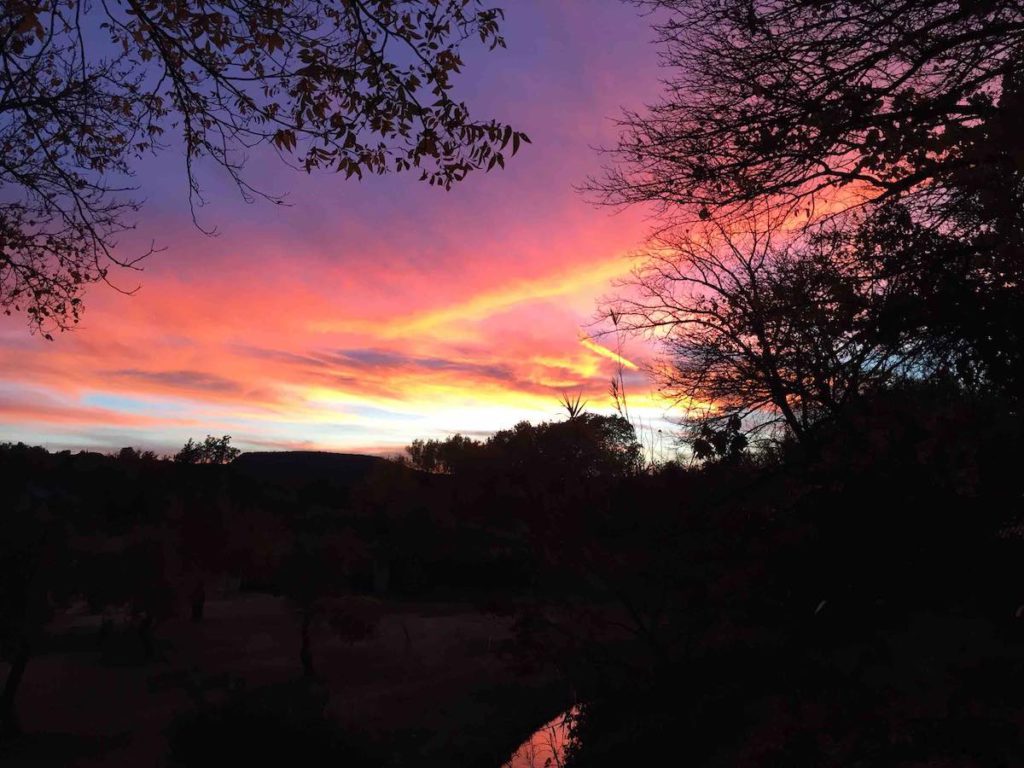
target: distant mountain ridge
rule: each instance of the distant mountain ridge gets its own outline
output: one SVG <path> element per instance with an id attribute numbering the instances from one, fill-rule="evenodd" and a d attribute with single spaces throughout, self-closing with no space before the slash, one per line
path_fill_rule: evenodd
<path id="1" fill-rule="evenodd" d="M 245 452 L 231 463 L 232 470 L 245 475 L 258 476 L 261 480 L 304 484 L 308 483 L 323 482 L 339 485 L 348 485 L 364 478 L 374 471 L 387 465 L 388 460 L 378 456 L 320 451 Z"/>

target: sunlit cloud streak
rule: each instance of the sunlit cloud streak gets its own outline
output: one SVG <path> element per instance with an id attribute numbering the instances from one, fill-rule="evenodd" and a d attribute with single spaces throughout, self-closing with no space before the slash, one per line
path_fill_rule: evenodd
<path id="1" fill-rule="evenodd" d="M 601 356 L 611 360 L 617 364 L 631 370 L 639 370 L 639 366 L 627 359 L 617 352 L 597 342 L 589 337 L 584 335 L 580 339 L 580 345 Z"/>

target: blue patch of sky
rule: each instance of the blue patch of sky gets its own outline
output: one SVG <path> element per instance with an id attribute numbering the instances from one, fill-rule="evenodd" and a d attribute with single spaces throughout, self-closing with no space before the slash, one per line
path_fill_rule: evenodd
<path id="1" fill-rule="evenodd" d="M 164 399 L 150 399 L 99 392 L 88 392 L 81 399 L 81 403 L 86 406 L 106 409 L 155 417 L 185 417 L 192 409 L 193 405 L 187 401 Z"/>
<path id="2" fill-rule="evenodd" d="M 350 413 L 354 415 L 390 421 L 398 421 L 409 422 L 423 420 L 423 416 L 406 412 L 393 411 L 370 406 L 354 405 L 346 408 L 346 412 Z"/>

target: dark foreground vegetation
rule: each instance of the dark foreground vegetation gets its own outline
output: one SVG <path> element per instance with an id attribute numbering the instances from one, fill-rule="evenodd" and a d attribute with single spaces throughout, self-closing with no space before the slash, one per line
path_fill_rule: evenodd
<path id="1" fill-rule="evenodd" d="M 341 759 L 352 765 L 406 765 L 454 760 L 461 764 L 499 765 L 534 727 L 568 704 L 567 687 L 552 676 L 525 669 L 514 653 L 513 606 L 530 593 L 529 564 L 518 552 L 526 544 L 481 513 L 460 521 L 453 505 L 454 486 L 448 478 L 373 457 L 326 454 L 246 454 L 230 463 L 205 462 L 193 445 L 173 462 L 125 450 L 116 455 L 54 453 L 17 444 L 0 447 L 0 478 L 7 497 L 0 534 L 0 636 L 2 641 L 3 711 L 0 755 L 13 765 L 130 764 L 216 765 L 270 759 L 308 764 Z M 231 454 L 223 438 L 210 438 L 211 456 Z"/>
<path id="2" fill-rule="evenodd" d="M 446 696 L 438 685 L 412 694 L 375 692 L 370 682 L 409 675 L 408 649 L 429 642 L 411 637 L 409 616 L 453 604 L 488 624 L 451 623 L 445 632 L 479 632 L 476 658 L 464 646 L 445 662 L 492 686 L 457 686 L 448 717 L 492 741 L 463 749 L 463 764 L 498 764 L 522 736 L 563 707 L 578 703 L 568 757 L 570 765 L 658 764 L 665 751 L 684 751 L 698 765 L 1014 764 L 1022 755 L 1019 691 L 1024 683 L 1021 498 L 1016 449 L 1024 429 L 1019 416 L 1003 398 L 967 393 L 954 382 L 907 382 L 865 395 L 842 418 L 817 429 L 812 447 L 790 439 L 705 462 L 644 468 L 625 420 L 580 412 L 559 423 L 518 426 L 483 443 L 458 438 L 414 446 L 414 460 L 446 462 L 434 473 L 379 459 L 318 454 L 247 454 L 228 464 L 201 465 L 141 458 L 129 451 L 116 458 L 9 446 L 1 452 L 4 488 L 15 489 L 3 522 L 3 636 L 7 670 L 4 728 L 10 756 L 32 736 L 15 737 L 18 699 L 29 697 L 35 665 L 71 642 L 100 670 L 126 664 L 146 671 L 151 696 L 177 689 L 176 707 L 162 701 L 154 743 L 174 765 L 211 765 L 248 755 L 380 765 L 444 762 L 451 754 L 437 747 L 438 719 L 422 730 L 383 731 L 352 712 L 402 720 L 402 703 L 424 709 Z M 230 580 L 243 589 L 278 595 L 276 675 L 233 673 L 216 656 L 241 654 L 269 630 L 209 593 Z M 69 630 L 68 607 L 107 616 L 86 633 Z M 489 724 L 466 716 L 465 710 L 488 713 Z M 502 672 L 481 659 L 502 654 Z"/>
<path id="3" fill-rule="evenodd" d="M 1024 758 L 1018 692 L 1024 679 L 1021 489 L 1014 470 L 1022 427 L 1020 415 L 1004 399 L 967 393 L 952 382 L 908 382 L 865 395 L 840 418 L 816 429 L 812 445 L 787 438 L 757 452 L 744 451 L 688 468 L 674 464 L 614 478 L 603 475 L 572 485 L 586 464 L 533 466 L 513 484 L 524 497 L 521 513 L 539 588 L 521 608 L 518 635 L 535 659 L 554 664 L 571 684 L 581 703 L 573 724 L 569 765 L 660 765 L 666 754 L 683 754 L 696 765 L 1010 765 Z M 490 493 L 478 466 L 458 486 Z"/>

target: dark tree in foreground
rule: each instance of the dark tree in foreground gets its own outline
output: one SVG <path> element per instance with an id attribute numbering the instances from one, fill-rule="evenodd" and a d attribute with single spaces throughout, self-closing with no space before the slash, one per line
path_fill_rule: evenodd
<path id="1" fill-rule="evenodd" d="M 780 424 L 794 437 L 801 440 L 817 421 L 836 416 L 863 391 L 884 386 L 905 375 L 923 376 L 941 367 L 953 353 L 928 327 L 929 320 L 908 254 L 890 251 L 884 242 L 881 260 L 874 252 L 884 227 L 857 226 L 855 217 L 809 233 L 794 233 L 772 224 L 770 212 L 751 219 L 745 231 L 730 231 L 714 220 L 683 234 L 665 233 L 623 286 L 621 296 L 611 306 L 622 329 L 652 337 L 662 345 L 664 359 L 654 367 L 664 393 L 684 409 L 696 440 L 707 455 L 729 455 L 738 435 L 735 419 L 749 419 L 754 430 Z M 926 258 L 920 238 L 916 257 Z"/>
<path id="2" fill-rule="evenodd" d="M 305 678 L 316 677 L 314 638 L 317 629 L 325 626 L 335 635 L 347 640 L 363 639 L 374 631 L 377 620 L 373 601 L 357 599 L 351 595 L 351 573 L 357 566 L 369 561 L 369 553 L 364 542 L 349 532 L 339 530 L 325 509 L 313 508 L 304 511 L 293 523 L 295 530 L 291 542 L 291 550 L 284 559 L 279 576 L 280 588 L 297 609 L 300 626 L 299 658 Z"/>
<path id="3" fill-rule="evenodd" d="M 55 555 L 60 537 L 59 526 L 49 521 L 39 503 L 24 499 L 14 499 L 9 509 L 0 521 L 0 658 L 10 663 L 0 694 L 0 740 L 20 730 L 16 710 L 16 696 L 35 648 L 43 634 L 43 629 L 52 614 L 47 592 L 55 587 L 54 577 L 60 570 Z"/>
<path id="4" fill-rule="evenodd" d="M 55 607 L 67 598 L 71 584 L 69 569 L 68 522 L 61 505 L 49 503 L 46 496 L 28 483 L 28 479 L 48 467 L 49 456 L 44 449 L 0 443 L 0 484 L 4 489 L 4 504 L 0 506 L 0 659 L 10 665 L 0 688 L 0 741 L 19 732 L 16 701 L 30 662 L 38 648 Z"/>
<path id="5" fill-rule="evenodd" d="M 205 158 L 228 172 L 245 199 L 269 195 L 250 186 L 242 172 L 247 152 L 268 144 L 289 164 L 309 172 L 318 167 L 351 176 L 413 171 L 430 184 L 448 188 L 474 170 L 504 166 L 506 149 L 514 153 L 528 137 L 495 120 L 476 120 L 453 95 L 453 79 L 463 66 L 459 48 L 468 40 L 503 48 L 499 27 L 503 13 L 479 0 L 220 0 L 213 2 L 26 0 L 4 3 L 0 13 L 0 306 L 6 313 L 25 311 L 31 328 L 47 333 L 71 327 L 78 320 L 84 286 L 109 279 L 111 267 L 136 267 L 144 254 L 126 255 L 114 250 L 116 235 L 133 226 L 131 215 L 139 209 L 127 186 L 135 163 L 144 155 L 171 147 L 180 148 L 192 205 L 203 203 L 194 163 Z"/>
<path id="6" fill-rule="evenodd" d="M 134 637 L 128 657 L 138 662 L 149 663 L 157 658 L 156 632 L 161 622 L 174 615 L 180 587 L 177 583 L 172 563 L 170 542 L 162 531 L 148 526 L 136 526 L 131 532 L 120 536 L 107 534 L 86 538 L 79 542 L 75 554 L 77 561 L 75 571 L 76 589 L 91 604 L 101 609 L 127 609 L 133 625 Z M 101 651 L 107 654 L 112 624 L 105 621 L 101 633 Z M 119 654 L 125 648 L 116 648 Z"/>
<path id="7" fill-rule="evenodd" d="M 819 3 L 812 0 L 638 0 L 637 4 L 660 11 L 655 25 L 668 75 L 664 97 L 646 111 L 626 114 L 613 168 L 591 186 L 606 203 L 653 203 L 661 213 L 653 246 L 617 309 L 633 328 L 665 340 L 670 364 L 657 369 L 668 392 L 684 399 L 717 404 L 724 424 L 735 414 L 779 417 L 797 437 L 819 418 L 835 416 L 852 397 L 899 374 L 918 378 L 951 373 L 964 387 L 988 387 L 1014 398 L 1024 393 L 1024 353 L 1017 329 L 1024 324 L 1024 4 L 1015 0 L 976 3 L 911 1 Z M 733 241 L 744 233 L 779 231 L 770 247 Z"/>

